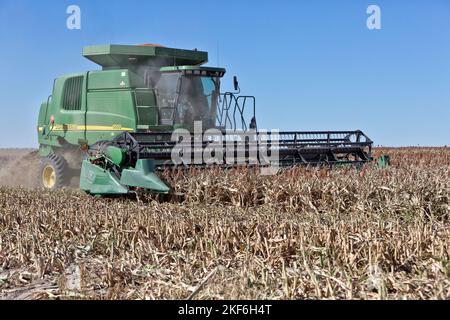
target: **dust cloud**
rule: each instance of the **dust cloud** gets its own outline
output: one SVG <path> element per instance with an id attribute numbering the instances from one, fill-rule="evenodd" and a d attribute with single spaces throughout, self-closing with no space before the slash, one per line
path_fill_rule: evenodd
<path id="1" fill-rule="evenodd" d="M 23 150 L 19 149 L 0 149 L 0 187 L 18 187 L 33 188 L 38 187 L 38 179 L 40 164 L 38 153 L 36 150 L 31 150 L 27 149 Z"/>

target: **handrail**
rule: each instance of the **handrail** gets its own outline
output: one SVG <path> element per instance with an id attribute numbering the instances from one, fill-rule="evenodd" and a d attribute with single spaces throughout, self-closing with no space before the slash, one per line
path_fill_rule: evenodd
<path id="1" fill-rule="evenodd" d="M 222 99 L 222 104 L 216 118 L 219 127 L 225 129 L 230 129 L 234 131 L 238 130 L 238 115 L 240 122 L 240 129 L 246 131 L 247 131 L 248 127 L 244 115 L 246 108 L 246 106 L 249 99 L 253 105 L 253 117 L 257 116 L 256 115 L 256 98 L 253 96 L 237 96 L 231 92 L 226 92 L 220 95 Z"/>

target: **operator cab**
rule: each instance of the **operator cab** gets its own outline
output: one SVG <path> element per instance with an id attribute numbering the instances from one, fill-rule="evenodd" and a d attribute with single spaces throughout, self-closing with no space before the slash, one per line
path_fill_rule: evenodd
<path id="1" fill-rule="evenodd" d="M 218 68 L 191 66 L 176 66 L 172 67 L 164 67 L 160 69 L 160 73 L 148 73 L 146 82 L 150 87 L 154 89 L 159 110 L 160 125 L 178 126 L 193 131 L 195 121 L 201 121 L 204 129 L 214 128 L 216 124 L 216 119 L 218 103 L 220 94 L 220 80 L 225 73 L 225 69 Z"/>

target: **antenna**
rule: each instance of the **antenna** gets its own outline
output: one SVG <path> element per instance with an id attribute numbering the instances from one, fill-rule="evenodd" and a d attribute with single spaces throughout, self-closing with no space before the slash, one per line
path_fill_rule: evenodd
<path id="1" fill-rule="evenodd" d="M 219 40 L 217 40 L 217 67 L 221 66 L 220 65 L 220 51 Z"/>

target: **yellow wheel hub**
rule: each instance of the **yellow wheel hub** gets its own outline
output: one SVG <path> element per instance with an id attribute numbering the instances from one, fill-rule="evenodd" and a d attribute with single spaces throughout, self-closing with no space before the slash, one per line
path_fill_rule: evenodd
<path id="1" fill-rule="evenodd" d="M 50 189 L 51 189 L 55 186 L 56 182 L 56 174 L 54 169 L 51 165 L 47 165 L 43 170 L 42 178 L 44 187 Z"/>

